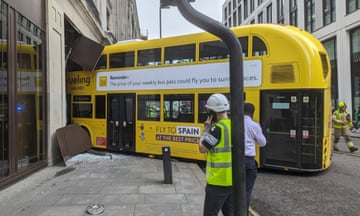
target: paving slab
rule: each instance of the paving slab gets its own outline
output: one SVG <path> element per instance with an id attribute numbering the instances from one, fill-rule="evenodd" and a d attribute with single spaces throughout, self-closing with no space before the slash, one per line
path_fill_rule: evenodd
<path id="1" fill-rule="evenodd" d="M 173 184 L 164 184 L 164 177 L 163 160 L 130 155 L 112 154 L 112 158 L 85 153 L 74 156 L 66 162 L 67 166 L 54 166 L 43 169 L 1 191 L 0 198 L 0 209 L 1 215 L 28 216 L 61 216 L 65 215 L 69 216 L 90 215 L 86 211 L 89 205 L 99 204 L 104 206 L 104 212 L 97 215 L 136 216 L 181 216 L 202 215 L 204 195 L 205 176 L 203 172 L 196 164 L 174 160 L 171 163 Z"/>

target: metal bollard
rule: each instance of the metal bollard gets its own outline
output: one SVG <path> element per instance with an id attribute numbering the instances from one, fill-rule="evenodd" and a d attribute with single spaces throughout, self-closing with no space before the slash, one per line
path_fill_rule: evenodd
<path id="1" fill-rule="evenodd" d="M 164 184 L 172 184 L 172 169 L 170 153 L 170 147 L 168 146 L 163 146 L 162 149 L 163 157 L 163 161 L 164 179 Z"/>

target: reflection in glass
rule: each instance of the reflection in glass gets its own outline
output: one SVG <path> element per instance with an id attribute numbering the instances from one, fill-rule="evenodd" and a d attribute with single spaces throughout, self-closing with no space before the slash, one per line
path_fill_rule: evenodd
<path id="1" fill-rule="evenodd" d="M 7 71 L 8 63 L 7 40 L 7 28 L 8 30 L 7 21 L 7 5 L 0 0 L 0 9 L 1 7 L 0 16 L 0 40 L 1 38 L 0 45 L 0 179 L 3 177 L 8 176 L 9 170 L 9 157 L 8 128 L 8 104 Z"/>
<path id="2" fill-rule="evenodd" d="M 16 124 L 17 128 L 16 135 L 17 139 L 16 144 L 16 160 L 18 170 L 24 169 L 34 162 L 45 159 L 46 150 L 44 146 L 43 131 L 42 127 L 44 118 L 44 107 L 43 87 L 44 69 L 43 65 L 45 42 L 44 32 L 42 31 L 28 19 L 17 13 L 16 16 L 16 29 L 17 33 L 16 50 L 17 55 L 16 70 L 16 79 L 17 83 L 16 98 Z"/>

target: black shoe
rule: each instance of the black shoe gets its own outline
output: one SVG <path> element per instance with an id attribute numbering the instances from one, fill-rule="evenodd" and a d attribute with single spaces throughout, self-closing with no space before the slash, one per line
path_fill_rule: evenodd
<path id="1" fill-rule="evenodd" d="M 352 147 L 350 148 L 349 149 L 351 153 L 352 153 L 358 150 L 358 148 L 356 147 Z"/>

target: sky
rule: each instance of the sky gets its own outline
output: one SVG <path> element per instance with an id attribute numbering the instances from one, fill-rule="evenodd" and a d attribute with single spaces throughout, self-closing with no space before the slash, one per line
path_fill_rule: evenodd
<path id="1" fill-rule="evenodd" d="M 159 18 L 159 10 L 160 0 L 136 0 L 139 21 L 142 34 L 147 34 L 149 39 L 155 39 L 160 37 Z M 199 32 L 203 31 L 203 30 L 195 26 L 184 18 L 182 16 L 179 11 L 176 7 L 171 7 L 168 9 L 162 9 L 161 12 L 162 33 L 162 37 L 166 37 L 185 34 Z M 224 0 L 197 0 L 190 4 L 198 11 L 209 17 L 221 22 L 222 16 L 222 5 L 224 2 Z"/>

